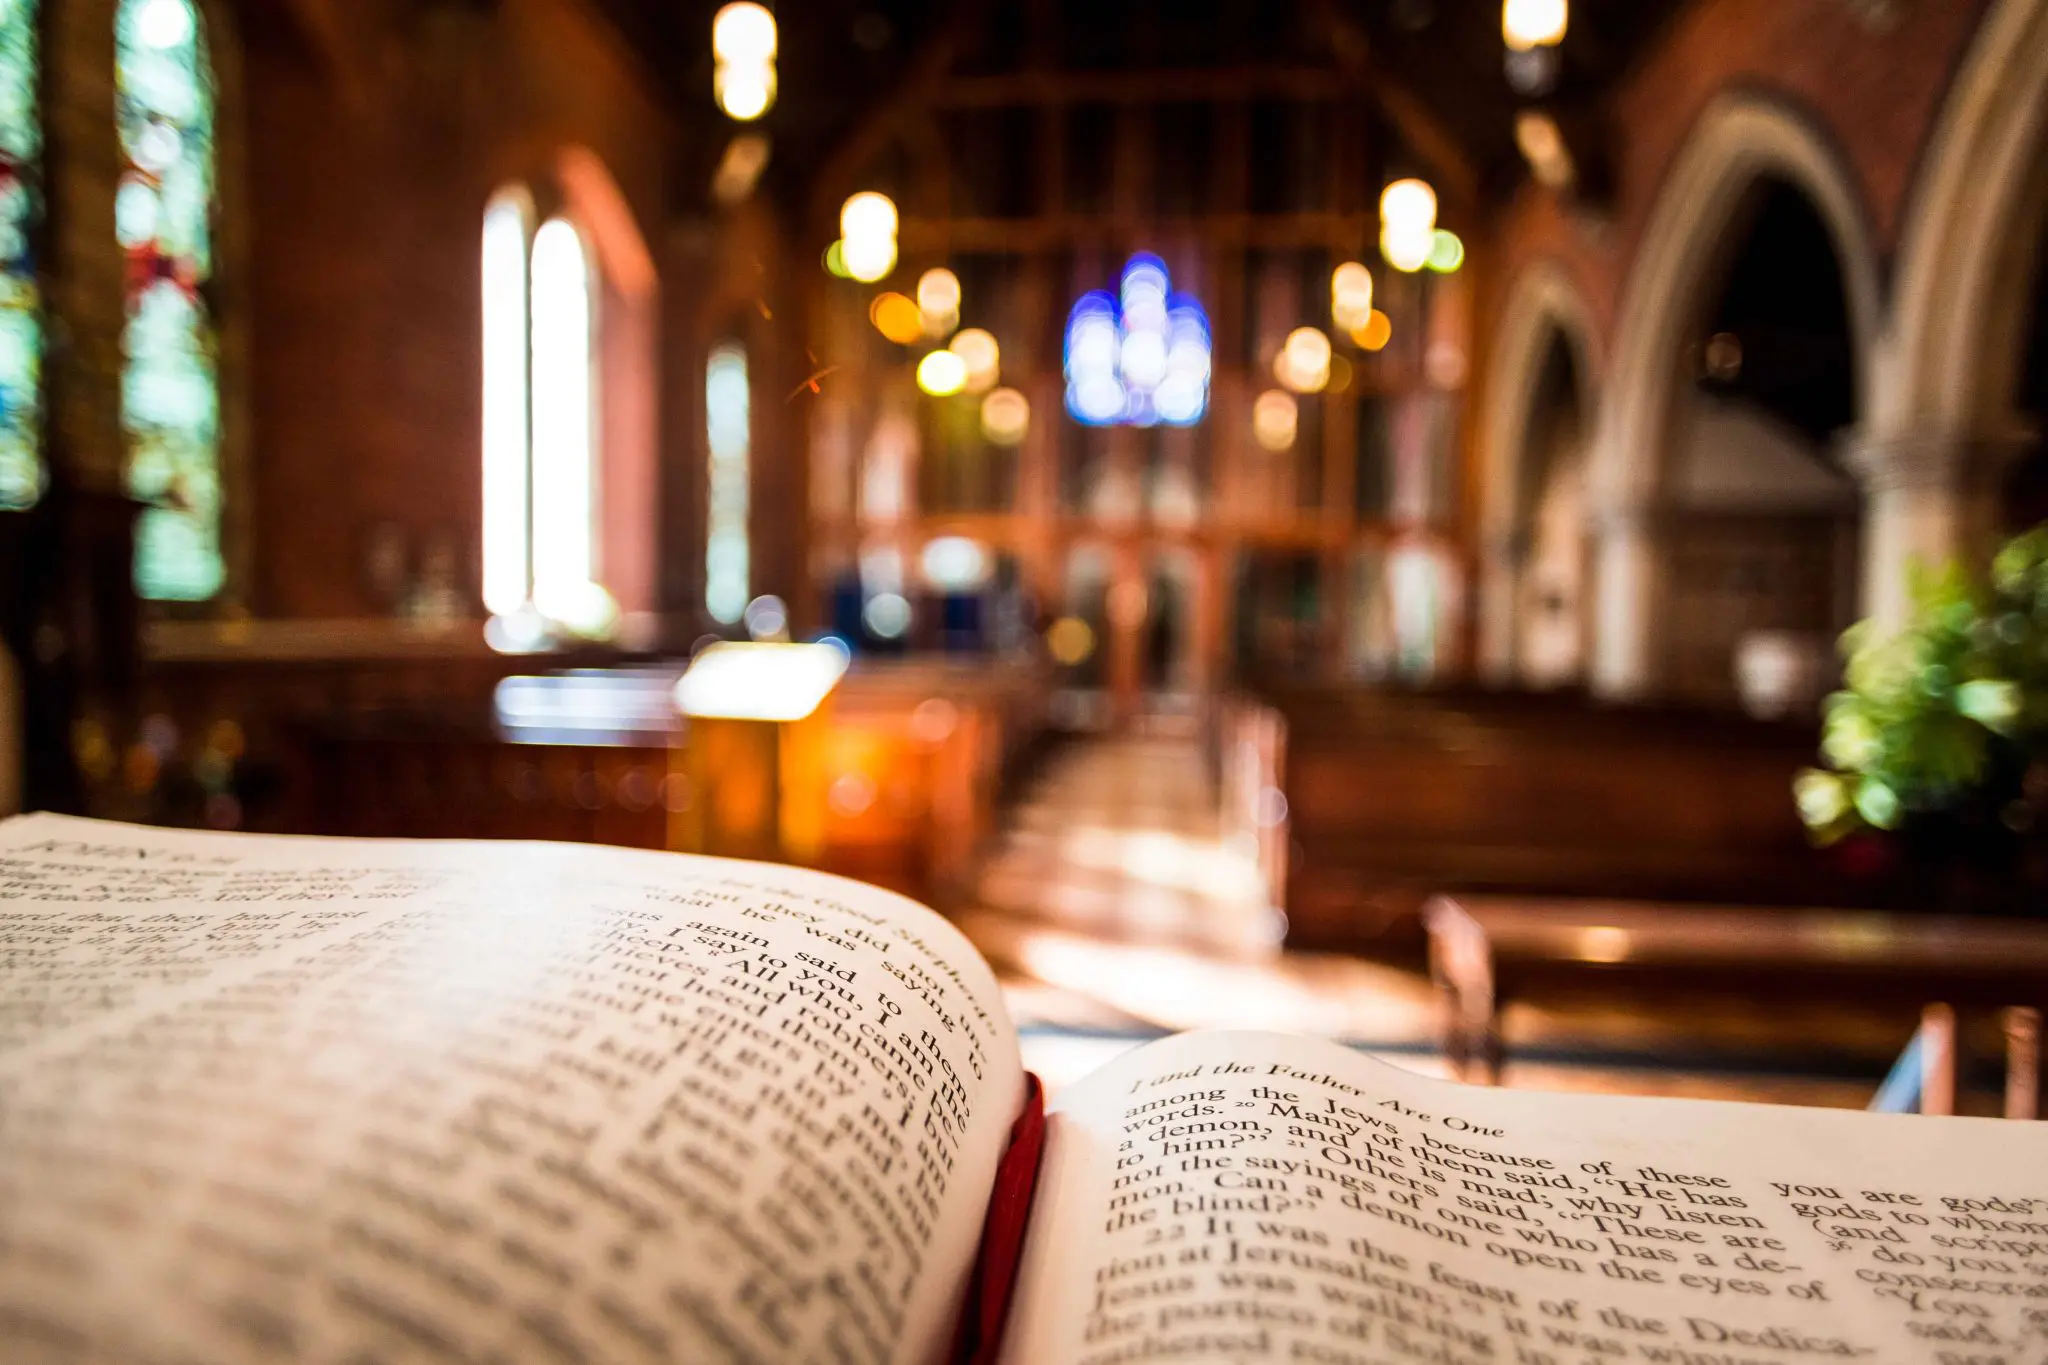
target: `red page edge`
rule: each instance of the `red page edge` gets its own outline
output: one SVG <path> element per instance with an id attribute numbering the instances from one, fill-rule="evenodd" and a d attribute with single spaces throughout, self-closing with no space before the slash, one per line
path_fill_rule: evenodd
<path id="1" fill-rule="evenodd" d="M 950 1359 L 956 1365 L 993 1365 L 1002 1340 L 1039 1172 L 1046 1127 L 1043 1084 L 1035 1074 L 1026 1072 L 1023 1102 L 998 1168 Z"/>

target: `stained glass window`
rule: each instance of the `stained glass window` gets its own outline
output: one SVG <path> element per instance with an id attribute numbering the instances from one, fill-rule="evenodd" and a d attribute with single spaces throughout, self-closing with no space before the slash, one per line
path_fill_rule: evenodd
<path id="1" fill-rule="evenodd" d="M 136 589 L 148 599 L 205 600 L 222 586 L 220 444 L 216 330 L 209 289 L 213 274 L 212 216 L 215 193 L 214 87 L 203 27 L 192 0 L 121 0 L 116 16 L 117 116 L 125 164 L 116 197 L 116 231 L 127 256 L 127 300 L 122 401 L 130 491 L 149 506 L 138 523 L 135 568 Z"/>
<path id="2" fill-rule="evenodd" d="M 42 489 L 40 372 L 42 332 L 34 246 L 40 211 L 40 174 L 41 135 L 38 98 L 38 56 L 35 0 L 0 0 L 0 509 L 23 509 L 35 503 Z"/>

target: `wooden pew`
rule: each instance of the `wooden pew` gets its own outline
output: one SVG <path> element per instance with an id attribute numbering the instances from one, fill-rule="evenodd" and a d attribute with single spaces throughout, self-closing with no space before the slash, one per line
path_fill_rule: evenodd
<path id="1" fill-rule="evenodd" d="M 1440 993 L 1444 1055 L 1461 1079 L 1497 1084 L 1505 1050 L 1499 1019 L 1508 1002 L 1591 993 L 1652 1013 L 1681 992 L 1691 1008 L 1716 996 L 1743 1008 L 1762 998 L 1862 1007 L 1889 1005 L 1922 1013 L 1930 1072 L 1939 1082 L 1920 1098 L 1921 1112 L 1953 1112 L 1958 1011 L 1999 1017 L 2009 1038 L 2008 1114 L 2031 1117 L 2035 1107 L 2040 1007 L 2048 1002 L 2048 929 L 2036 923 L 1775 906 L 1732 907 L 1554 898 L 1449 895 L 1433 898 L 1425 908 L 1432 975 Z"/>
<path id="2" fill-rule="evenodd" d="M 1390 926 L 1409 925 L 1424 896 L 1449 890 L 1704 901 L 1855 904 L 1884 896 L 1882 887 L 1845 887 L 1839 861 L 1809 846 L 1789 789 L 1797 769 L 1814 761 L 1817 729 L 1665 707 L 1605 707 L 1563 695 L 1274 687 L 1238 702 L 1224 742 L 1245 756 L 1229 788 L 1239 815 L 1258 835 L 1296 946 L 1369 949 Z"/>

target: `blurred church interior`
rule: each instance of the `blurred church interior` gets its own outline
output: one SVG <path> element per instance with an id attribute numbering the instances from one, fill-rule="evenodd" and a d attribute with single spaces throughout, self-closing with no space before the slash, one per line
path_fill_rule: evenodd
<path id="1" fill-rule="evenodd" d="M 254 832 L 581 840 L 803 862 L 903 890 L 952 915 L 1004 975 L 1032 1064 L 1055 1082 L 1159 1031 L 1213 1025 L 1313 1031 L 1427 1070 L 1526 1085 L 1864 1106 L 1910 1041 L 1927 1106 L 2026 1109 L 2048 976 L 2042 765 L 2021 721 L 1984 721 L 2017 764 L 1990 831 L 1930 816 L 1908 791 L 1824 775 L 1823 698 L 1843 684 L 1839 635 L 1909 626 L 1942 566 L 1981 582 L 1996 546 L 2048 516 L 2048 0 L 782 0 L 0 0 L 0 806 Z"/>

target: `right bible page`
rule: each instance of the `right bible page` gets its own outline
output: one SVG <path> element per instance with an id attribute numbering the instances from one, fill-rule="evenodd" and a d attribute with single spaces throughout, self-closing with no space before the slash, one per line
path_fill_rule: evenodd
<path id="1" fill-rule="evenodd" d="M 1180 1361 L 1573 1365 L 1612 1360 L 1717 1365 L 1825 1360 L 2048 1365 L 2048 1126 L 1739 1104 L 1478 1089 L 1419 1077 L 1333 1044 L 1266 1033 L 1182 1034 L 1129 1053 L 1057 1097 L 1004 1359 L 1017 1365 Z"/>

